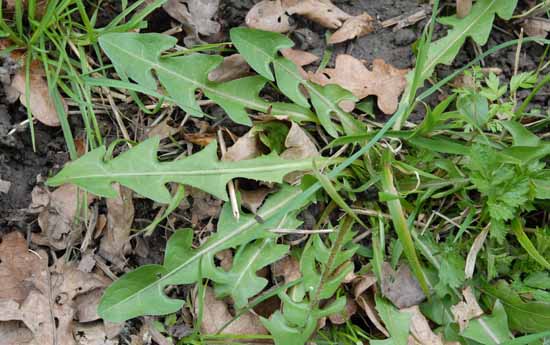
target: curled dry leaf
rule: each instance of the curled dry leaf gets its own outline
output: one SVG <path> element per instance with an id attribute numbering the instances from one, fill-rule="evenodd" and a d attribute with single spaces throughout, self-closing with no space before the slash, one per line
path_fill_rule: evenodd
<path id="1" fill-rule="evenodd" d="M 468 326 L 469 320 L 476 318 L 484 314 L 483 311 L 479 305 L 471 287 L 466 287 L 462 292 L 464 300 L 455 305 L 451 307 L 451 311 L 453 315 L 455 320 L 458 324 L 461 332 Z"/>
<path id="2" fill-rule="evenodd" d="M 205 334 L 216 334 L 222 327 L 225 323 L 233 319 L 233 315 L 229 312 L 228 305 L 223 301 L 216 299 L 214 291 L 211 287 L 206 287 L 205 291 L 204 300 L 202 303 L 203 307 L 204 305 L 201 326 L 201 331 Z M 226 327 L 221 333 L 224 334 L 245 334 L 249 335 L 258 334 L 267 334 L 267 330 L 262 325 L 258 316 L 250 312 L 246 312 Z M 198 315 L 199 309 L 199 301 L 196 297 L 194 302 L 195 310 L 195 314 Z"/>
<path id="3" fill-rule="evenodd" d="M 45 76 L 45 72 L 41 66 L 36 63 L 31 64 L 29 80 L 30 78 L 30 96 L 30 108 L 31 112 L 36 119 L 45 125 L 55 127 L 60 126 L 58 115 L 53 100 L 50 95 L 48 85 Z M 14 76 L 12 80 L 11 87 L 19 92 L 20 96 L 19 99 L 24 106 L 29 107 L 27 103 L 25 75 L 26 75 L 25 68 L 21 68 Z"/>
<path id="4" fill-rule="evenodd" d="M 282 4 L 287 13 L 291 15 L 296 14 L 301 15 L 329 29 L 336 29 L 342 26 L 343 22 L 352 16 L 343 11 L 332 3 L 330 0 L 282 0 Z"/>
<path id="5" fill-rule="evenodd" d="M 471 247 L 466 260 L 465 269 L 465 279 L 471 279 L 474 273 L 477 256 L 483 245 L 489 231 L 489 227 L 486 227 L 481 233 L 477 235 Z"/>
<path id="6" fill-rule="evenodd" d="M 219 0 L 168 0 L 163 6 L 164 10 L 173 18 L 177 20 L 183 25 L 187 32 L 195 35 L 200 34 L 205 36 L 209 36 L 218 33 L 221 27 L 220 24 L 212 19 L 217 13 L 219 5 Z"/>
<path id="7" fill-rule="evenodd" d="M 246 15 L 245 22 L 247 26 L 251 28 L 275 32 L 284 33 L 288 32 L 292 27 L 289 21 L 289 17 L 282 5 L 281 0 L 263 0 L 253 6 Z"/>
<path id="8" fill-rule="evenodd" d="M 387 337 L 389 337 L 389 333 L 385 327 L 384 327 L 378 314 L 376 311 L 375 306 L 373 299 L 373 294 L 368 294 L 367 292 L 371 287 L 375 286 L 377 280 L 374 274 L 370 273 L 365 275 L 357 276 L 354 281 L 353 288 L 356 304 L 365 312 L 368 318 L 379 331 Z"/>
<path id="9" fill-rule="evenodd" d="M 75 219 L 83 208 L 84 201 L 88 204 L 92 202 L 95 197 L 91 194 L 80 190 L 74 185 L 67 184 L 60 187 L 50 193 L 47 189 L 40 187 L 35 187 L 32 192 L 32 199 L 31 208 L 40 212 L 38 219 L 38 223 L 41 229 L 42 233 L 33 233 L 32 241 L 40 245 L 50 246 L 58 250 L 64 249 L 70 244 L 75 242 L 81 235 L 80 229 L 81 223 L 76 224 Z"/>
<path id="10" fill-rule="evenodd" d="M 244 58 L 239 54 L 234 54 L 223 58 L 223 62 L 217 67 L 208 74 L 208 79 L 213 82 L 225 82 L 237 79 L 248 75 L 250 71 L 250 67 Z"/>
<path id="11" fill-rule="evenodd" d="M 385 261 L 382 266 L 382 280 L 381 285 L 382 291 L 382 295 L 390 300 L 397 308 L 405 308 L 417 305 L 423 301 L 426 297 L 423 292 L 418 281 L 416 279 L 412 274 L 409 267 L 404 264 L 400 265 L 397 271 L 394 271 L 390 264 Z"/>
<path id="12" fill-rule="evenodd" d="M 374 31 L 375 27 L 374 25 L 375 21 L 369 14 L 365 12 L 363 14 L 349 18 L 343 24 L 337 31 L 332 34 L 328 41 L 329 44 L 334 44 L 339 43 L 356 38 L 364 36 Z"/>
<path id="13" fill-rule="evenodd" d="M 115 198 L 109 198 L 106 200 L 107 208 L 107 229 L 102 238 L 100 244 L 98 254 L 109 261 L 114 264 L 117 270 L 122 270 L 125 263 L 124 257 L 131 249 L 129 238 L 134 217 L 133 192 L 129 189 L 116 184 L 115 186 L 119 195 Z"/>
<path id="14" fill-rule="evenodd" d="M 376 95 L 378 98 L 378 106 L 383 113 L 387 114 L 393 114 L 397 109 L 399 98 L 407 85 L 406 76 L 409 70 L 403 69 L 398 69 L 380 59 L 374 59 L 372 72 L 359 60 L 350 55 L 342 54 L 337 57 L 334 69 L 326 69 L 320 73 L 309 73 L 310 80 L 323 86 L 329 84 L 337 84 L 353 93 L 357 97 L 361 99 L 371 95 Z"/>

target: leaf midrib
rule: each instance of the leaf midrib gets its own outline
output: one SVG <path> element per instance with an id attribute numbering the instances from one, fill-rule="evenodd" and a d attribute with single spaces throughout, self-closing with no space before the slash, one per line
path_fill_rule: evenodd
<path id="1" fill-rule="evenodd" d="M 137 296 L 140 296 L 141 292 L 157 286 L 161 286 L 162 282 L 166 280 L 193 262 L 225 242 L 247 230 L 249 227 L 254 226 L 257 222 L 255 218 L 253 218 L 238 228 L 230 232 L 208 246 L 200 249 L 192 256 L 162 277 L 154 282 L 144 287 L 137 292 L 112 305 L 105 309 L 105 313 L 116 308 L 116 306 L 120 305 Z M 295 190 L 286 198 L 282 200 L 264 213 L 263 214 L 261 209 L 258 215 L 265 220 L 274 214 L 278 210 L 286 205 L 286 203 L 294 199 L 297 195 L 301 193 L 301 190 Z"/>
<path id="2" fill-rule="evenodd" d="M 179 170 L 167 171 L 135 172 L 111 172 L 104 169 L 104 164 L 100 167 L 106 172 L 103 174 L 98 174 L 80 175 L 80 176 L 67 179 L 68 181 L 82 179 L 88 179 L 110 177 L 120 177 L 151 176 L 174 175 L 178 176 L 209 175 L 236 175 L 252 173 L 270 172 L 289 169 L 297 171 L 297 170 L 306 169 L 311 167 L 311 160 L 307 159 L 306 160 L 294 161 L 288 161 L 285 163 L 269 165 L 265 165 L 258 167 L 236 168 L 223 168 L 217 169 L 197 170 L 185 171 Z"/>
<path id="3" fill-rule="evenodd" d="M 445 49 L 443 49 L 441 53 L 434 58 L 422 72 L 421 76 L 425 76 L 425 74 L 437 65 L 440 58 L 447 53 L 447 51 L 457 43 L 461 39 L 469 36 L 470 35 L 459 34 L 455 39 L 451 41 L 451 44 L 448 44 Z M 497 0 L 492 0 L 489 6 L 483 11 L 481 13 L 468 27 L 467 25 L 465 32 L 469 32 L 473 26 L 477 24 L 482 17 L 492 8 L 494 4 Z"/>

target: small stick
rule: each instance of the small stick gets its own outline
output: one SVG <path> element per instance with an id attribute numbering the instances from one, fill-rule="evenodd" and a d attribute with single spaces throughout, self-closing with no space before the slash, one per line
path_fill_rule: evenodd
<path id="1" fill-rule="evenodd" d="M 239 208 L 238 206 L 235 189 L 234 183 L 232 180 L 228 182 L 228 192 L 231 204 L 232 209 L 232 213 L 235 219 L 239 220 L 240 216 Z M 222 155 L 223 156 L 226 152 L 227 151 L 224 139 L 223 138 L 222 130 L 220 129 L 217 134 L 218 134 L 218 139 L 220 144 L 220 148 Z"/>

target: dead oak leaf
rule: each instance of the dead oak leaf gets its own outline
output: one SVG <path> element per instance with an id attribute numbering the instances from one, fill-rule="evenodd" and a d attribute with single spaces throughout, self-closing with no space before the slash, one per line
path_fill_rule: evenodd
<path id="1" fill-rule="evenodd" d="M 343 42 L 349 40 L 367 35 L 375 30 L 374 20 L 369 14 L 365 12 L 363 14 L 349 18 L 343 24 L 337 31 L 332 34 L 328 41 L 329 44 L 334 44 Z"/>
<path id="2" fill-rule="evenodd" d="M 288 14 L 292 15 L 297 14 L 305 17 L 329 29 L 336 29 L 342 26 L 344 22 L 352 16 L 335 6 L 330 0 L 282 0 L 282 4 Z"/>
<path id="3" fill-rule="evenodd" d="M 48 259 L 47 253 L 41 250 L 34 254 L 28 250 L 26 241 L 21 233 L 14 231 L 3 236 L 0 245 L 0 280 L 2 283 L 0 290 L 0 299 L 11 299 L 18 303 L 23 302 L 33 287 L 33 281 L 43 278 L 40 273 L 47 269 Z"/>
<path id="4" fill-rule="evenodd" d="M 200 34 L 205 36 L 209 36 L 217 33 L 221 30 L 221 25 L 212 19 L 218 11 L 219 4 L 220 0 L 168 0 L 163 6 L 164 10 L 172 17 L 177 20 L 183 25 L 187 32 L 195 35 Z"/>
<path id="5" fill-rule="evenodd" d="M 409 70 L 405 69 L 398 69 L 380 59 L 373 60 L 373 67 L 371 71 L 359 60 L 350 55 L 342 54 L 336 58 L 335 68 L 331 69 L 326 69 L 320 73 L 309 73 L 310 80 L 323 86 L 329 84 L 337 84 L 351 92 L 360 99 L 364 98 L 370 95 L 374 95 L 378 97 L 378 106 L 383 113 L 387 114 L 393 114 L 397 109 L 399 97 L 406 87 L 407 83 L 406 76 Z"/>
<path id="6" fill-rule="evenodd" d="M 288 32 L 292 27 L 289 21 L 289 17 L 282 5 L 281 0 L 263 0 L 253 6 L 246 15 L 245 22 L 247 26 L 251 28 L 275 32 L 284 33 Z"/>

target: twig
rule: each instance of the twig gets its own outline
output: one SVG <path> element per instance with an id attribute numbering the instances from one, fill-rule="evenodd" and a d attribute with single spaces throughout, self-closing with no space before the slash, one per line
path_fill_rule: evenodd
<path id="1" fill-rule="evenodd" d="M 228 182 L 228 192 L 232 209 L 232 213 L 235 219 L 239 220 L 240 216 L 240 214 L 236 196 L 235 188 L 233 180 L 232 180 Z M 222 155 L 223 156 L 226 152 L 227 151 L 225 143 L 221 129 L 219 129 L 217 135 L 218 133 L 218 139 L 220 144 L 220 148 Z"/>
<path id="2" fill-rule="evenodd" d="M 405 27 L 410 26 L 427 17 L 431 12 L 431 6 L 423 6 L 421 9 L 411 14 L 406 14 L 391 18 L 382 22 L 381 25 L 384 28 L 395 26 L 394 31 L 401 29 Z"/>

